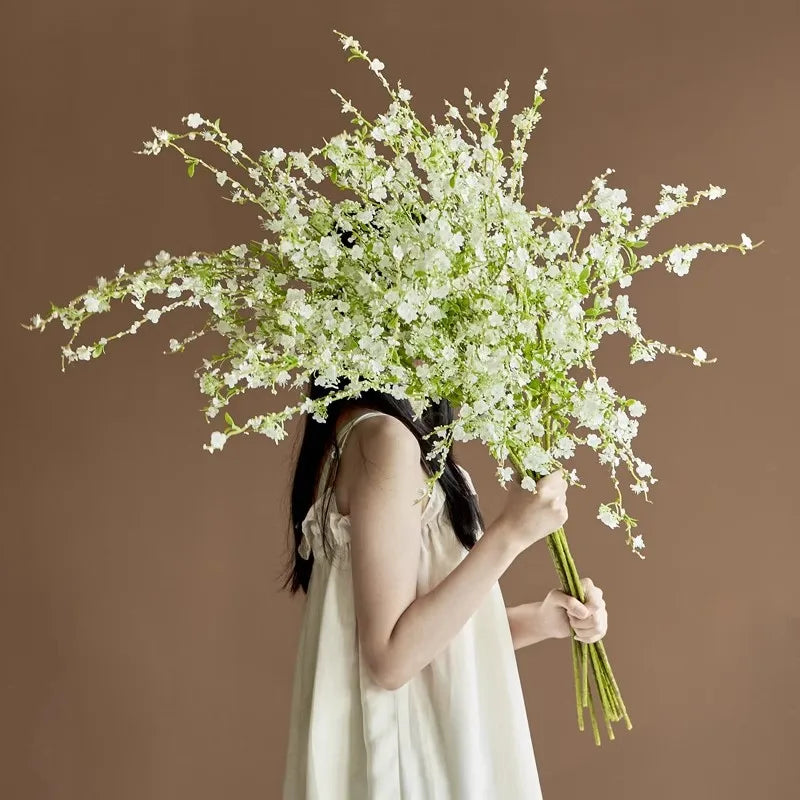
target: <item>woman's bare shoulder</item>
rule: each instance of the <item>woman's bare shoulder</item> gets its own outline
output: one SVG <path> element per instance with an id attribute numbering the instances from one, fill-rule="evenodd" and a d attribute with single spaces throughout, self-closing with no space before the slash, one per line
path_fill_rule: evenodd
<path id="1" fill-rule="evenodd" d="M 421 456 L 420 444 L 413 432 L 399 418 L 386 414 L 377 414 L 361 421 L 353 427 L 348 436 L 341 460 L 337 481 L 342 494 L 340 507 L 350 508 L 349 499 L 351 492 L 356 491 L 368 481 L 404 479 L 409 473 L 421 472 L 420 460 Z M 337 490 L 337 505 L 339 500 Z"/>

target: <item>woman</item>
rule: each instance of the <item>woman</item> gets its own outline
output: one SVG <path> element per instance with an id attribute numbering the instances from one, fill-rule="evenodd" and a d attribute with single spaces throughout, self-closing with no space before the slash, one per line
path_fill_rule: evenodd
<path id="1" fill-rule="evenodd" d="M 294 476 L 292 507 L 296 545 L 286 586 L 307 592 L 293 681 L 290 730 L 283 787 L 284 800 L 347 800 L 397 798 L 425 800 L 539 800 L 542 796 L 514 651 L 517 647 L 575 632 L 580 641 L 595 642 L 606 633 L 607 617 L 601 590 L 585 579 L 586 605 L 556 589 L 542 601 L 506 609 L 498 580 L 520 553 L 562 525 L 567 518 L 566 483 L 560 470 L 540 479 L 535 495 L 512 480 L 503 512 L 485 529 L 470 475 L 447 454 L 445 471 L 428 500 L 416 503 L 432 470 L 427 458 L 433 441 L 423 437 L 437 425 L 452 421 L 452 410 L 446 400 L 415 420 L 409 402 L 370 389 L 354 400 L 332 402 L 325 424 L 308 417 Z M 311 397 L 342 388 L 321 389 L 311 380 Z"/>

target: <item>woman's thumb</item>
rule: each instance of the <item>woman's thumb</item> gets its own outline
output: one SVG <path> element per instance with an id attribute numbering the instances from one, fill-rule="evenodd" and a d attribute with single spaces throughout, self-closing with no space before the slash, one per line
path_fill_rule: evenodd
<path id="1" fill-rule="evenodd" d="M 551 595 L 554 602 L 559 606 L 564 608 L 568 614 L 579 619 L 585 618 L 590 614 L 585 605 L 576 598 L 560 590 L 552 590 Z"/>

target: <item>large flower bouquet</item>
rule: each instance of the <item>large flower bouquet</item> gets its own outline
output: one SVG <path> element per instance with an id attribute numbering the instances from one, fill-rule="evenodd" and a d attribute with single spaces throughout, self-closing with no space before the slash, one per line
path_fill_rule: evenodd
<path id="1" fill-rule="evenodd" d="M 154 155 L 169 147 L 181 153 L 191 177 L 198 165 L 209 170 L 235 203 L 255 203 L 265 236 L 220 250 L 175 257 L 162 250 L 135 273 L 121 269 L 64 306 L 34 317 L 26 328 L 41 331 L 56 318 L 74 334 L 62 349 L 62 363 L 100 357 L 111 342 L 179 308 L 209 307 L 206 324 L 181 340 L 169 339 L 171 353 L 211 330 L 222 337 L 227 347 L 194 373 L 210 402 L 203 409 L 209 421 L 225 408 L 224 423 L 203 447 L 214 453 L 237 434 L 260 433 L 280 442 L 286 435 L 285 423 L 300 412 L 324 420 L 328 403 L 372 388 L 409 401 L 418 415 L 431 400 L 448 399 L 459 412 L 454 423 L 437 427 L 431 458 L 437 461 L 426 492 L 442 474 L 445 454 L 455 441 L 482 440 L 497 463 L 497 478 L 502 485 L 514 477 L 532 492 L 540 476 L 563 467 L 569 483 L 582 486 L 575 469 L 565 469 L 579 444 L 589 447 L 609 469 L 616 495 L 600 505 L 597 516 L 606 526 L 626 528 L 625 542 L 640 559 L 645 542 L 624 505 L 618 469 L 628 469 L 630 490 L 648 500 L 648 487 L 657 482 L 650 465 L 631 450 L 645 404 L 621 394 L 595 368 L 592 357 L 604 335 L 621 332 L 631 339 L 630 362 L 653 360 L 659 352 L 686 357 L 695 365 L 713 362 L 699 345 L 689 353 L 644 336 L 625 290 L 636 273 L 662 263 L 673 275 L 685 276 L 700 250 L 750 250 L 754 245 L 744 233 L 739 244 L 682 244 L 659 253 L 641 254 L 653 225 L 702 198 L 719 199 L 726 190 L 713 184 L 689 198 L 686 185 L 662 186 L 656 209 L 634 223 L 624 190 L 606 185 L 607 169 L 572 209 L 555 215 L 546 205 L 528 209 L 523 200 L 525 145 L 541 115 L 546 67 L 536 83 L 532 104 L 514 115 L 509 152 L 498 143 L 498 121 L 507 103 L 508 80 L 490 99 L 490 115 L 465 87 L 463 111 L 446 101 L 446 119 L 423 124 L 411 107 L 412 92 L 385 79 L 383 62 L 369 56 L 356 39 L 335 31 L 350 59 L 364 60 L 391 97 L 387 110 L 370 120 L 334 89 L 352 126 L 307 153 L 274 147 L 252 157 L 214 121 L 194 112 L 182 118 L 189 130 L 179 134 L 153 127 L 154 137 L 137 153 Z M 631 723 L 601 641 L 590 644 L 571 641 L 579 728 L 584 729 L 583 708 L 588 707 L 596 744 L 601 740 L 587 677 L 591 666 L 609 737 L 614 738 L 611 721 Z M 335 386 L 342 375 L 349 381 L 341 391 L 236 422 L 227 409 L 233 397 L 253 388 L 300 387 L 316 371 L 320 385 Z M 83 322 L 126 297 L 143 314 L 127 328 L 89 344 L 73 345 Z M 584 601 L 582 586 L 562 528 L 546 538 L 563 590 Z M 234 175 L 185 150 L 184 143 L 200 139 L 232 160 Z M 335 188 L 343 197 L 335 202 L 321 190 Z"/>

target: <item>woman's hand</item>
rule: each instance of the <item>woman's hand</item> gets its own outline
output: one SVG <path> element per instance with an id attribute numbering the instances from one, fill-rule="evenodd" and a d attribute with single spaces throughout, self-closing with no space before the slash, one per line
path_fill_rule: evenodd
<path id="1" fill-rule="evenodd" d="M 505 507 L 496 521 L 499 525 L 499 531 L 515 552 L 519 553 L 563 526 L 568 517 L 566 502 L 566 493 L 568 485 L 561 468 L 541 478 L 536 484 L 535 492 L 523 489 L 518 479 L 509 482 Z"/>
<path id="2" fill-rule="evenodd" d="M 608 616 L 602 590 L 593 584 L 591 578 L 581 578 L 586 600 L 584 605 L 578 599 L 557 589 L 551 590 L 542 602 L 539 611 L 541 628 L 550 638 L 567 638 L 574 630 L 577 641 L 588 643 L 597 642 L 606 635 L 608 624 Z"/>

